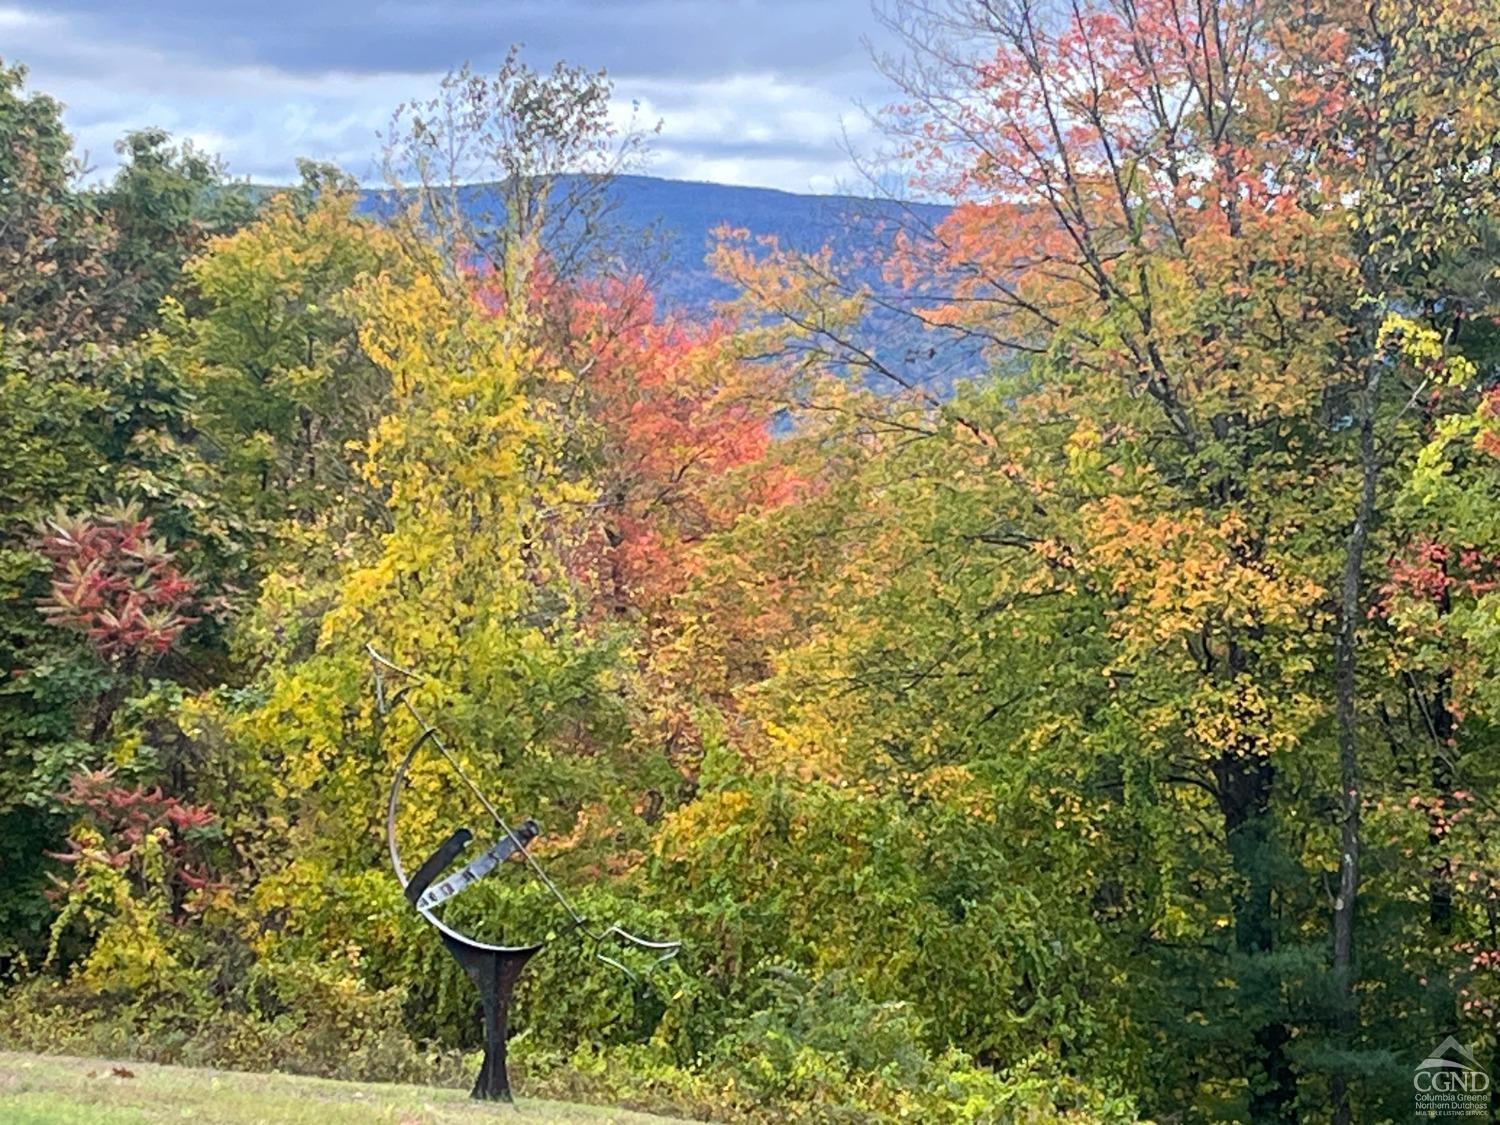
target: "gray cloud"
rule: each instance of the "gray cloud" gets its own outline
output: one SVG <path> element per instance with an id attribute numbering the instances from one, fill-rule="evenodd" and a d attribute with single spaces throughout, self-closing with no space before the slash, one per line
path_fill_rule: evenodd
<path id="1" fill-rule="evenodd" d="M 613 0 L 453 0 L 359 3 L 343 0 L 319 3 L 273 0 L 255 4 L 168 0 L 146 5 L 94 0 L 38 0 L 27 8 L 68 17 L 111 40 L 151 43 L 230 65 L 264 65 L 300 74 L 372 70 L 415 73 L 442 70 L 467 57 L 479 62 L 498 60 L 510 43 L 519 42 L 548 57 L 565 56 L 621 74 L 672 74 L 686 79 L 771 69 L 786 73 L 809 73 L 862 63 L 861 33 L 871 29 L 867 0 L 658 0 L 624 3 Z"/>
<path id="2" fill-rule="evenodd" d="M 468 59 L 480 67 L 496 63 L 511 42 L 525 42 L 528 60 L 541 67 L 558 58 L 610 70 L 622 107 L 639 100 L 644 119 L 664 121 L 654 173 L 807 190 L 829 190 L 851 174 L 839 141 L 844 130 L 857 137 L 867 128 L 854 101 L 879 102 L 886 94 L 861 40 L 877 31 L 866 0 L 644 0 L 638 4 L 598 0 L 454 0 L 379 2 L 263 0 L 256 4 L 169 0 L 148 4 L 82 0 L 0 0 L 0 51 L 31 66 L 34 85 L 67 102 L 69 122 L 99 169 L 113 164 L 112 142 L 127 128 L 158 124 L 224 154 L 237 174 L 285 179 L 298 155 L 335 160 L 360 175 L 370 174 L 378 131 L 398 102 L 430 92 L 442 72 Z"/>

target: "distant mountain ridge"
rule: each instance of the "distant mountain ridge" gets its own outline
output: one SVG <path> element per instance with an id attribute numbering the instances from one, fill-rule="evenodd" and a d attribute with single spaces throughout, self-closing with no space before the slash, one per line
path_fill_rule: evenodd
<path id="1" fill-rule="evenodd" d="M 938 205 L 833 195 L 800 194 L 774 189 L 666 179 L 639 175 L 621 175 L 608 184 L 612 221 L 628 242 L 632 232 L 640 232 L 643 250 L 653 229 L 656 233 L 650 255 L 659 303 L 666 308 L 700 311 L 734 294 L 731 288 L 715 277 L 705 261 L 713 242 L 713 231 L 722 225 L 749 230 L 754 235 L 774 235 L 784 247 L 812 251 L 828 243 L 842 256 L 865 257 L 888 244 L 896 222 L 908 213 L 930 223 L 940 219 L 948 209 Z M 371 211 L 378 208 L 379 191 L 366 191 L 365 204 Z"/>

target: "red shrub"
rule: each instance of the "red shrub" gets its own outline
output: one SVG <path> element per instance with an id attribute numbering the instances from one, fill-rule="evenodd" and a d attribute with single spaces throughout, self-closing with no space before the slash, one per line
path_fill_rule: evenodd
<path id="1" fill-rule="evenodd" d="M 75 518 L 57 516 L 45 525 L 40 549 L 54 563 L 50 595 L 42 602 L 41 611 L 54 624 L 82 630 L 101 657 L 118 665 L 165 653 L 197 618 L 189 614 L 196 584 L 176 567 L 174 557 L 161 540 L 150 538 L 151 521 L 132 506 Z"/>

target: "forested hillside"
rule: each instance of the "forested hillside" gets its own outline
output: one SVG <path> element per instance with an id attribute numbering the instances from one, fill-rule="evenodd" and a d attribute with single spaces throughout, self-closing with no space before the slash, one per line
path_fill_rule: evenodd
<path id="1" fill-rule="evenodd" d="M 622 252 L 672 188 L 626 179 L 650 138 L 611 127 L 609 80 L 585 68 L 460 70 L 394 118 L 379 197 L 324 164 L 270 197 L 237 185 L 213 158 L 157 132 L 131 134 L 108 184 L 82 184 L 58 107 L 12 63 L 0 72 L 0 1038 L 12 1047 L 378 1080 L 469 1081 L 482 1035 L 474 990 L 390 871 L 386 817 L 409 864 L 487 816 L 454 763 L 512 820 L 542 825 L 530 853 L 588 922 L 569 917 L 528 863 L 504 862 L 437 912 L 491 941 L 548 943 L 525 970 L 510 1028 L 520 1091 L 731 1121 L 1388 1121 L 1431 1107 L 1432 1064 L 1482 1117 L 1500 1073 L 1500 176 L 1500 8 L 1482 3 L 1023 3 L 898 6 L 907 59 L 888 64 L 904 95 L 880 120 L 915 195 L 944 202 L 842 231 L 779 195 L 714 236 L 706 283 L 692 247 L 709 221 L 675 208 L 685 238 L 663 275 Z M 415 673 L 403 697 L 440 728 L 451 762 L 376 682 L 370 647 Z M 675 962 L 588 935 L 611 926 L 684 944 Z M 386 805 L 393 772 L 415 741 L 402 804 Z"/>
<path id="2" fill-rule="evenodd" d="M 807 195 L 762 188 L 676 181 L 629 173 L 612 176 L 601 188 L 601 209 L 608 216 L 612 242 L 630 266 L 650 278 L 663 308 L 703 315 L 711 312 L 713 303 L 734 297 L 735 287 L 713 270 L 708 261 L 720 228 L 752 231 L 759 236 L 775 237 L 781 245 L 807 253 L 831 246 L 846 262 L 863 264 L 857 280 L 882 284 L 879 262 L 897 230 L 912 225 L 935 226 L 947 212 L 945 205 L 866 198 L 856 192 L 847 196 Z M 483 184 L 462 190 L 464 202 L 481 214 L 493 206 L 503 190 Z M 366 188 L 359 209 L 377 215 L 387 209 L 388 192 Z M 554 191 L 561 200 L 579 188 L 578 176 L 559 175 Z"/>

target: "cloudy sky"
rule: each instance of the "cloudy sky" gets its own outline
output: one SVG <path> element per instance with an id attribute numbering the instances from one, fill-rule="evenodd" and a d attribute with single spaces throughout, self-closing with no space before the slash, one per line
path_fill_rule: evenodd
<path id="1" fill-rule="evenodd" d="M 33 86 L 64 101 L 69 124 L 94 168 L 106 173 L 114 162 L 113 143 L 127 129 L 156 124 L 223 155 L 234 173 L 271 181 L 289 179 L 298 155 L 335 161 L 359 176 L 372 176 L 378 132 L 399 102 L 431 92 L 440 74 L 464 61 L 493 66 L 511 42 L 524 42 L 528 61 L 541 68 L 558 59 L 609 69 L 623 107 L 638 100 L 643 117 L 664 122 L 650 172 L 662 176 L 825 192 L 858 182 L 842 148 L 845 131 L 859 148 L 870 130 L 856 103 L 881 104 L 889 96 L 865 45 L 881 33 L 865 0 L 239 0 L 0 0 L 0 57 L 27 64 Z"/>

